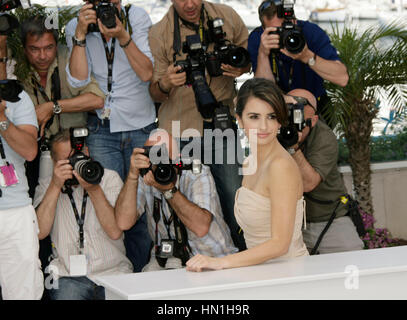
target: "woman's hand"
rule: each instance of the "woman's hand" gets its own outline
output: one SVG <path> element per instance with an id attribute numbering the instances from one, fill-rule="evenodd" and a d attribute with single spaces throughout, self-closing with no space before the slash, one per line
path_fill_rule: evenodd
<path id="1" fill-rule="evenodd" d="M 186 265 L 186 269 L 187 271 L 200 272 L 204 270 L 202 269 L 219 270 L 224 269 L 224 267 L 222 263 L 222 258 L 218 258 L 210 257 L 199 254 L 198 254 L 193 257 L 187 261 Z"/>

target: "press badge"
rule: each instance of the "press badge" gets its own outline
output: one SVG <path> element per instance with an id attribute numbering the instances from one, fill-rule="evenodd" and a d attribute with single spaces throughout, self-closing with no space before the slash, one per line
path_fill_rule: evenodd
<path id="1" fill-rule="evenodd" d="M 159 248 L 158 252 L 156 255 L 162 258 L 168 258 L 173 256 L 174 248 L 174 240 L 168 239 L 163 239 L 162 241 L 161 239 L 161 244 Z"/>
<path id="2" fill-rule="evenodd" d="M 86 276 L 87 274 L 87 260 L 85 255 L 81 254 L 82 255 L 70 255 L 69 260 L 69 264 L 70 276 Z"/>
<path id="3" fill-rule="evenodd" d="M 13 164 L 9 164 L 4 166 L 0 166 L 0 186 L 3 187 L 8 187 L 19 183 L 19 180 Z"/>
<path id="4" fill-rule="evenodd" d="M 110 117 L 111 109 L 109 108 L 104 108 L 101 114 L 101 118 L 104 119 L 109 119 Z"/>

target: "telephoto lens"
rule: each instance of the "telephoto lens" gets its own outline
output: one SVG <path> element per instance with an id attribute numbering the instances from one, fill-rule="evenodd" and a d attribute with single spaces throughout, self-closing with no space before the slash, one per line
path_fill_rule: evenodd
<path id="1" fill-rule="evenodd" d="M 88 160 L 81 160 L 76 163 L 74 167 L 74 168 L 85 181 L 91 184 L 98 184 L 100 183 L 104 173 L 104 170 L 100 163 L 96 161 L 92 161 L 91 159 L 86 159 Z"/>
<path id="2" fill-rule="evenodd" d="M 286 149 L 294 145 L 298 142 L 298 132 L 297 128 L 293 125 L 287 125 L 289 126 L 282 127 L 280 128 L 280 132 L 277 136 L 278 140 L 282 146 Z"/>
<path id="3" fill-rule="evenodd" d="M 300 53 L 304 48 L 305 46 L 305 39 L 301 31 L 294 29 L 290 30 L 286 30 L 282 33 L 281 37 L 282 37 L 281 43 L 282 41 L 282 47 L 284 47 L 290 52 L 294 54 Z"/>
<path id="4" fill-rule="evenodd" d="M 225 62 L 233 67 L 242 68 L 246 67 L 250 62 L 250 55 L 248 51 L 244 48 L 242 47 L 230 46 L 227 55 L 226 60 Z"/>

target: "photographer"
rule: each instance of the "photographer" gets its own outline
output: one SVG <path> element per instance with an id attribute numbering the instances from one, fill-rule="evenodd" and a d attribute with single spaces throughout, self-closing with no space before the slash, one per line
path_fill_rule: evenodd
<path id="1" fill-rule="evenodd" d="M 210 167 L 221 202 L 223 214 L 231 232 L 235 244 L 241 251 L 246 248 L 243 236 L 239 231 L 233 212 L 235 193 L 240 186 L 242 178 L 239 173 L 235 149 L 228 150 L 225 141 L 218 148 L 209 135 L 216 131 L 212 117 L 203 115 L 196 100 L 195 96 L 204 93 L 214 102 L 222 102 L 226 107 L 226 112 L 233 115 L 234 111 L 233 100 L 236 94 L 234 83 L 235 78 L 250 70 L 249 56 L 245 67 L 235 67 L 230 64 L 221 62 L 219 76 L 206 76 L 205 65 L 200 67 L 201 82 L 196 81 L 190 86 L 191 72 L 186 72 L 181 65 L 177 65 L 178 61 L 187 59 L 188 55 L 183 52 L 181 44 L 188 43 L 188 37 L 194 36 L 199 38 L 202 45 L 202 53 L 197 55 L 198 61 L 205 55 L 212 53 L 217 45 L 216 41 L 212 41 L 210 35 L 216 31 L 227 39 L 233 46 L 247 48 L 248 31 L 242 20 L 232 8 L 226 5 L 212 3 L 200 0 L 173 0 L 172 5 L 163 19 L 152 27 L 149 33 L 149 40 L 155 63 L 154 68 L 153 80 L 150 86 L 150 92 L 155 102 L 161 103 L 158 113 L 159 127 L 169 132 L 177 139 L 181 138 L 181 150 L 187 143 L 197 147 L 202 157 L 212 155 L 211 161 L 202 161 Z M 220 18 L 224 21 L 221 31 L 214 25 L 210 26 L 209 21 L 220 21 L 215 18 Z M 233 128 L 233 137 L 227 136 L 228 140 L 232 138 L 234 146 L 240 147 L 236 137 L 236 130 Z M 208 114 L 216 112 L 212 103 L 209 107 Z M 223 157 L 222 162 L 215 160 L 215 154 Z M 179 123 L 179 132 L 173 132 L 173 126 L 177 127 Z M 226 162 L 226 158 L 233 158 L 233 162 Z M 216 61 L 223 60 L 215 56 Z"/>
<path id="2" fill-rule="evenodd" d="M 122 231 L 117 226 L 114 215 L 114 206 L 123 183 L 118 174 L 114 171 L 106 169 L 100 183 L 88 183 L 73 167 L 72 158 L 79 153 L 72 145 L 72 133 L 68 130 L 63 130 L 54 136 L 51 142 L 51 153 L 54 164 L 53 176 L 40 178 L 35 194 L 34 203 L 36 210 L 40 232 L 38 238 L 42 239 L 50 234 L 53 247 L 53 254 L 49 269 L 53 279 L 53 287 L 50 291 L 50 298 L 54 300 L 64 299 L 73 300 L 86 300 L 105 299 L 104 288 L 96 285 L 92 280 L 97 275 L 128 273 L 132 272 L 132 265 L 126 257 Z M 87 148 L 80 142 L 84 155 L 89 156 Z"/>
<path id="3" fill-rule="evenodd" d="M 74 126 L 82 126 L 86 124 L 86 112 L 103 106 L 104 95 L 94 80 L 86 87 L 80 90 L 72 88 L 67 82 L 65 70 L 68 52 L 66 46 L 58 45 L 58 34 L 57 30 L 47 28 L 46 17 L 42 16 L 32 16 L 21 24 L 20 35 L 25 57 L 31 69 L 27 77 L 21 80 L 26 91 L 34 103 L 40 131 L 39 149 L 46 153 L 48 149 L 48 142 L 51 136 L 62 129 Z M 41 159 L 42 152 L 39 152 L 37 158 L 27 164 L 27 171 L 31 198 L 37 184 L 40 172 L 41 162 L 47 160 Z M 52 168 L 48 167 L 46 172 L 41 172 L 42 175 L 52 175 Z"/>
<path id="4" fill-rule="evenodd" d="M 154 104 L 148 92 L 148 87 L 153 71 L 153 60 L 148 43 L 148 31 L 151 26 L 151 21 L 144 9 L 134 6 L 124 8 L 119 0 L 89 1 L 80 9 L 78 18 L 71 20 L 66 27 L 67 42 L 71 51 L 70 62 L 67 68 L 68 80 L 73 87 L 81 87 L 89 83 L 91 74 L 96 78 L 102 90 L 107 96 L 103 109 L 97 110 L 95 114 L 88 114 L 88 127 L 91 133 L 87 139 L 87 144 L 94 158 L 105 167 L 118 172 L 123 181 L 127 175 L 130 156 L 134 147 L 141 147 L 147 139 L 150 132 L 156 128 L 155 120 L 156 116 Z M 135 225 L 133 229 L 126 232 L 125 242 L 128 256 L 133 263 L 135 271 L 140 271 L 147 261 L 151 243 L 149 237 L 144 217 Z"/>
<path id="5" fill-rule="evenodd" d="M 24 162 L 33 160 L 36 156 L 37 152 L 36 142 L 38 127 L 34 106 L 26 92 L 23 91 L 21 85 L 12 80 L 7 82 L 3 80 L 0 84 L 0 152 L 1 156 L 0 177 L 0 283 L 3 299 L 41 299 L 43 291 L 43 275 L 41 271 L 41 264 L 38 257 L 39 249 L 37 221 L 31 199 L 28 194 L 28 186 L 25 174 Z"/>
<path id="6" fill-rule="evenodd" d="M 304 188 L 304 197 L 306 201 L 307 228 L 303 232 L 303 238 L 310 253 L 316 245 L 319 237 L 330 219 L 334 218 L 314 252 L 325 253 L 330 253 L 363 249 L 363 242 L 359 237 L 354 224 L 348 215 L 349 203 L 341 202 L 341 197 L 347 194 L 341 175 L 337 167 L 338 147 L 336 136 L 333 132 L 323 121 L 319 120 L 315 107 L 317 103 L 315 98 L 309 91 L 302 89 L 296 89 L 287 93 L 286 102 L 296 104 L 300 100 L 304 108 L 304 119 L 307 124 L 299 134 L 299 141 L 288 149 L 300 169 L 302 175 Z"/>
<path id="7" fill-rule="evenodd" d="M 293 2 L 289 0 L 266 0 L 259 5 L 259 18 L 262 26 L 253 30 L 249 36 L 248 47 L 255 76 L 274 80 L 285 93 L 296 88 L 303 88 L 309 90 L 318 99 L 318 109 L 323 116 L 325 112 L 324 108 L 328 98 L 323 85 L 324 79 L 340 86 L 346 86 L 349 78 L 346 67 L 339 59 L 336 49 L 332 46 L 329 38 L 323 30 L 317 25 L 308 21 L 296 20 L 293 9 Z M 281 46 L 282 34 L 277 30 L 283 26 L 283 30 L 293 30 L 300 33 L 287 41 L 288 47 L 293 46 L 291 52 L 285 45 Z M 284 24 L 288 25 L 285 29 Z"/>
<path id="8" fill-rule="evenodd" d="M 129 174 L 117 201 L 115 209 L 116 220 L 119 227 L 123 230 L 127 230 L 143 215 L 148 216 L 148 224 L 150 233 L 155 245 L 151 252 L 151 257 L 150 261 L 143 271 L 150 271 L 183 267 L 190 256 L 200 253 L 215 256 L 223 256 L 238 251 L 233 245 L 228 228 L 223 219 L 219 200 L 211 173 L 208 167 L 203 165 L 200 173 L 194 173 L 190 170 L 180 170 L 174 165 L 176 176 L 167 184 L 157 183 L 157 175 L 153 165 L 151 170 L 143 171 L 150 167 L 152 160 L 144 154 L 146 150 L 139 148 L 135 148 L 131 157 Z M 145 146 L 154 146 L 166 150 L 167 158 L 161 157 L 162 162 L 173 160 L 177 152 L 177 144 L 172 137 L 163 130 L 159 130 L 149 138 Z M 152 150 L 148 153 L 150 158 L 156 154 Z"/>

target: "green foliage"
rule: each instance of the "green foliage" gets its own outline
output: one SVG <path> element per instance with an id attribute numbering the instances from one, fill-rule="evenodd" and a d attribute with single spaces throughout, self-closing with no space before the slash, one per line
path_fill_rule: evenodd
<path id="1" fill-rule="evenodd" d="M 16 61 L 15 71 L 14 72 L 18 79 L 26 79 L 31 70 L 30 66 L 25 56 L 20 36 L 20 30 L 17 28 L 7 40 L 7 44 L 11 52 L 12 56 Z M 64 7 L 62 8 L 58 8 L 58 36 L 59 34 L 58 43 L 61 44 L 66 44 L 65 33 L 65 25 L 74 17 L 76 17 L 79 9 L 76 7 Z M 54 14 L 45 7 L 36 4 L 27 9 L 18 8 L 12 13 L 20 22 L 20 23 L 34 16 L 49 16 Z"/>
<path id="2" fill-rule="evenodd" d="M 385 92 L 392 108 L 399 114 L 406 108 L 407 94 L 407 45 L 407 27 L 405 22 L 396 21 L 388 25 L 369 28 L 360 35 L 357 29 L 346 26 L 341 33 L 338 25 L 333 27 L 333 32 L 329 35 L 333 44 L 339 52 L 340 59 L 347 67 L 349 75 L 349 81 L 346 87 L 340 87 L 331 83 L 326 83 L 328 93 L 332 100 L 332 105 L 327 121 L 338 124 L 337 131 L 344 132 L 349 124 L 353 120 L 354 108 L 359 107 L 367 108 L 369 112 L 374 116 L 379 106 L 378 101 L 383 100 L 382 93 Z M 366 119 L 359 119 L 365 122 Z"/>
<path id="3" fill-rule="evenodd" d="M 407 127 L 404 127 L 401 131 L 394 135 L 387 135 L 372 137 L 370 141 L 371 154 L 370 159 L 371 162 L 377 162 L 398 161 L 407 160 Z M 349 151 L 347 147 L 345 139 L 338 140 L 339 150 L 338 165 L 348 165 Z"/>

